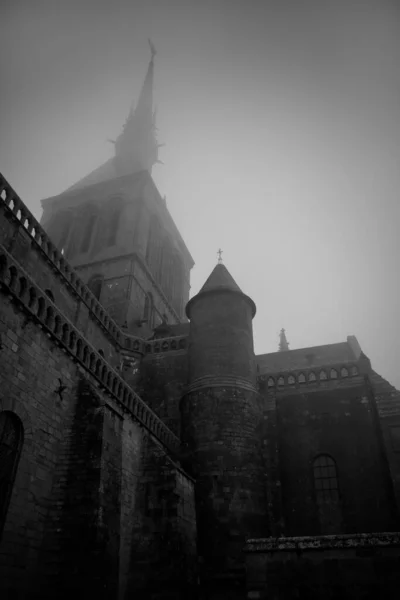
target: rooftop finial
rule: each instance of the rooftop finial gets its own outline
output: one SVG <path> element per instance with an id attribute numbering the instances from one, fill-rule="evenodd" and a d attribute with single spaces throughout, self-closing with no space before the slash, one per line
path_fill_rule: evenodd
<path id="1" fill-rule="evenodd" d="M 217 252 L 218 258 L 218 264 L 222 264 L 222 254 L 223 252 L 220 248 Z"/>
<path id="2" fill-rule="evenodd" d="M 283 327 L 280 332 L 280 336 L 279 349 L 280 352 L 289 350 L 289 344 L 286 338 L 285 330 Z"/>

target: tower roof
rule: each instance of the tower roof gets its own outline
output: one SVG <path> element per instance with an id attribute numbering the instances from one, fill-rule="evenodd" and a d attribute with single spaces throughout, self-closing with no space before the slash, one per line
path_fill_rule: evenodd
<path id="1" fill-rule="evenodd" d="M 186 307 L 186 313 L 189 318 L 190 307 L 195 300 L 201 296 L 221 292 L 230 292 L 241 295 L 251 304 L 253 318 L 256 312 L 256 306 L 252 299 L 243 293 L 223 263 L 218 263 L 213 270 L 200 290 L 197 295 L 190 299 Z"/>
<path id="2" fill-rule="evenodd" d="M 203 293 L 222 289 L 227 290 L 234 291 L 242 293 L 241 290 L 223 263 L 218 263 L 215 267 L 206 281 L 199 292 L 199 294 Z"/>
<path id="3" fill-rule="evenodd" d="M 156 53 L 153 45 L 149 40 L 151 51 L 151 57 L 146 75 L 136 108 L 132 106 L 127 120 L 121 133 L 118 137 L 115 143 L 115 148 L 116 168 L 123 174 L 127 174 L 135 171 L 146 170 L 151 171 L 152 166 L 158 161 L 158 144 L 156 138 L 153 105 L 154 57 Z"/>
<path id="4" fill-rule="evenodd" d="M 286 337 L 285 330 L 283 327 L 280 332 L 280 336 L 279 351 L 281 352 L 290 350 L 289 349 L 289 345 Z"/>
<path id="5" fill-rule="evenodd" d="M 147 72 L 136 107 L 132 105 L 129 114 L 122 131 L 115 142 L 115 155 L 93 171 L 66 190 L 67 192 L 77 190 L 95 184 L 111 180 L 124 175 L 129 175 L 145 171 L 151 172 L 153 165 L 158 162 L 158 145 L 156 137 L 155 116 L 153 110 L 153 90 L 155 49 L 150 41 L 151 56 Z"/>

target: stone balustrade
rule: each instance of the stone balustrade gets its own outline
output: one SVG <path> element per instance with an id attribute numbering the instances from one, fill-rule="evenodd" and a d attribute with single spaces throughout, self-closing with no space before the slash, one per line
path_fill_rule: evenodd
<path id="1" fill-rule="evenodd" d="M 100 387 L 106 390 L 118 403 L 122 408 L 128 412 L 147 429 L 171 452 L 176 455 L 180 447 L 180 441 L 134 391 L 127 384 L 120 376 L 88 342 L 67 318 L 62 314 L 51 300 L 33 281 L 29 276 L 4 248 L 0 245 L 0 285 L 3 291 L 11 296 L 12 300 L 18 303 L 28 315 L 38 323 L 48 335 L 52 339 L 69 354 L 74 361 L 82 365 L 97 381 Z M 44 237 L 42 243 L 46 245 L 46 250 L 56 261 L 59 257 L 54 258 L 54 251 Z M 33 227 L 35 222 L 31 221 L 29 227 Z M 21 218 L 27 218 L 23 212 Z"/>

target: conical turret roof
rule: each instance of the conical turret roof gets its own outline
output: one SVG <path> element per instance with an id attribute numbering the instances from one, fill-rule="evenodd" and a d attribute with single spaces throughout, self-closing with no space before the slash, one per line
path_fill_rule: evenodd
<path id="1" fill-rule="evenodd" d="M 197 295 L 190 299 L 186 307 L 186 313 L 189 318 L 190 314 L 190 307 L 195 300 L 201 296 L 219 292 L 231 292 L 243 296 L 251 305 L 253 316 L 254 317 L 256 311 L 256 307 L 252 299 L 243 293 L 223 263 L 218 263 L 213 270 L 200 290 Z"/>
<path id="2" fill-rule="evenodd" d="M 224 289 L 239 292 L 241 292 L 241 290 L 223 263 L 218 263 L 215 267 L 199 292 L 199 294 L 216 290 Z"/>

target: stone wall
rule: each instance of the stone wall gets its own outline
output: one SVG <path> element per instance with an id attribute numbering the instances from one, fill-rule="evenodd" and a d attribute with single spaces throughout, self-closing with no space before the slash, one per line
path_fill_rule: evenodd
<path id="1" fill-rule="evenodd" d="M 192 482 L 167 455 L 177 456 L 180 445 L 179 440 L 119 375 L 112 365 L 116 351 L 123 344 L 140 353 L 140 341 L 122 334 L 62 257 L 18 198 L 8 187 L 5 202 L 0 202 L 1 217 L 0 272 L 0 410 L 13 412 L 22 421 L 24 441 L 2 533 L 0 552 L 0 595 L 9 598 L 69 598 L 76 593 L 110 599 L 129 597 L 131 581 L 141 574 L 134 559 L 143 532 L 137 526 L 143 480 L 154 455 L 169 465 L 169 479 L 159 478 L 157 485 L 167 488 L 172 499 L 169 505 L 175 519 L 172 529 L 178 541 L 174 564 L 188 569 L 187 582 L 191 582 L 195 552 L 196 525 L 192 516 L 194 499 Z M 167 555 L 168 537 L 160 540 L 160 552 Z M 53 302 L 44 291 L 48 286 L 58 295 Z M 108 358 L 98 354 L 98 344 L 108 348 Z M 181 502 L 185 507 L 186 520 L 177 513 Z M 192 556 L 192 564 L 182 564 L 182 555 Z M 31 278 L 37 276 L 41 283 L 41 287 Z M 148 553 L 146 561 L 151 562 L 153 556 Z"/>
<path id="2" fill-rule="evenodd" d="M 400 582 L 400 533 L 378 533 L 374 534 L 293 538 L 273 538 L 248 540 L 245 548 L 247 572 L 247 599 L 290 600 L 297 598 L 301 600 L 374 600 L 381 598 L 392 600 L 397 599 Z"/>
<path id="3" fill-rule="evenodd" d="M 340 496 L 339 507 L 341 517 L 331 533 L 350 533 L 374 531 L 397 530 L 398 526 L 397 512 L 392 483 L 379 430 L 380 425 L 373 396 L 363 374 L 351 378 L 296 386 L 279 391 L 264 392 L 264 456 L 266 467 L 271 522 L 275 524 L 274 534 L 299 535 L 319 535 L 327 532 L 320 521 L 316 498 L 313 471 L 313 459 L 320 454 L 330 455 L 336 463 Z M 283 515 L 278 511 L 283 506 Z"/>

